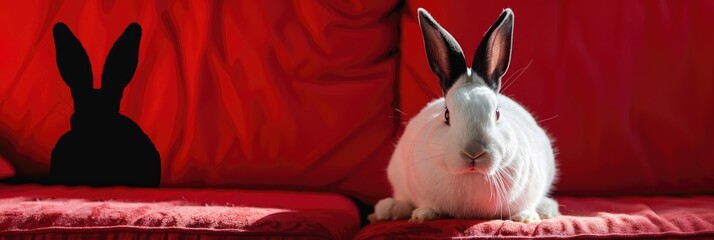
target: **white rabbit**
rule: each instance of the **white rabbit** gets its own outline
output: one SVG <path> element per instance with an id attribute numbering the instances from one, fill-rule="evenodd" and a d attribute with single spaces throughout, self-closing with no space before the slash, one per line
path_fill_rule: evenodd
<path id="1" fill-rule="evenodd" d="M 380 200 L 371 219 L 376 221 L 404 219 L 419 222 L 442 218 L 510 219 L 519 222 L 534 222 L 560 215 L 557 202 L 548 196 L 556 175 L 556 168 L 553 148 L 549 137 L 527 110 L 510 98 L 500 94 L 501 78 L 508 68 L 510 61 L 514 15 L 510 9 L 504 9 L 499 18 L 485 35 L 477 49 L 471 68 L 467 68 L 462 49 L 453 37 L 434 20 L 426 10 L 419 8 L 418 13 L 429 65 L 439 80 L 445 97 L 432 101 L 409 122 L 395 149 L 387 170 L 389 180 L 393 188 L 393 197 Z"/>

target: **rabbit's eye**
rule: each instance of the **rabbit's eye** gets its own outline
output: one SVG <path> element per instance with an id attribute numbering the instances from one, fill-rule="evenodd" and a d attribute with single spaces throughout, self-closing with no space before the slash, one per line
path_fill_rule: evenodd
<path id="1" fill-rule="evenodd" d="M 448 125 L 450 125 L 450 122 L 449 111 L 447 107 L 444 114 L 445 122 Z"/>
<path id="2" fill-rule="evenodd" d="M 497 108 L 495 112 L 495 118 L 497 122 L 500 118 L 500 112 L 498 108 Z"/>

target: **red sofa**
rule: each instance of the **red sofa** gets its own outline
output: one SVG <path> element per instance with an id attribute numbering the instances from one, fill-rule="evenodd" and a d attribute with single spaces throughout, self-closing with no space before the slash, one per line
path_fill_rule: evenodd
<path id="1" fill-rule="evenodd" d="M 703 1 L 525 1 L 521 2 L 429 1 L 157 1 L 20 1 L 0 3 L 0 186 L 0 239 L 346 239 L 539 238 L 543 239 L 588 238 L 714 238 L 714 105 L 714 30 L 714 4 Z M 526 105 L 554 138 L 560 175 L 553 191 L 564 215 L 539 223 L 523 224 L 505 220 L 472 220 L 448 219 L 418 224 L 401 221 L 367 224 L 365 217 L 376 201 L 391 194 L 384 170 L 405 122 L 430 100 L 441 96 L 437 80 L 428 67 L 416 15 L 416 9 L 423 6 L 459 41 L 469 60 L 482 36 L 503 8 L 511 7 L 515 14 L 514 42 L 510 68 L 504 79 L 503 93 Z M 138 68 L 122 99 L 121 112 L 138 123 L 155 144 L 163 161 L 160 188 L 61 186 L 48 181 L 51 151 L 58 138 L 68 130 L 73 104 L 70 92 L 56 70 L 51 28 L 57 21 L 65 22 L 85 46 L 97 80 L 110 45 L 130 22 L 139 22 L 143 29 Z"/>

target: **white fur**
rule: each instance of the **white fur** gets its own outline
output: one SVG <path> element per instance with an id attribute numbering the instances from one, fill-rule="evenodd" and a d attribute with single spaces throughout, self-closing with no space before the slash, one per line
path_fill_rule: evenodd
<path id="1" fill-rule="evenodd" d="M 533 222 L 559 215 L 557 202 L 547 196 L 556 176 L 556 168 L 551 140 L 527 110 L 508 97 L 500 94 L 500 79 L 507 69 L 509 63 L 513 17 L 511 9 L 505 9 L 484 38 L 475 55 L 474 65 L 480 67 L 473 71 L 465 66 L 460 46 L 424 9 L 418 9 L 430 66 L 439 79 L 446 96 L 430 102 L 409 122 L 395 149 L 388 167 L 388 177 L 393 189 L 393 197 L 381 200 L 376 205 L 373 220 L 391 220 L 408 218 L 412 221 L 420 222 L 446 217 L 487 219 L 506 218 L 521 222 Z M 449 122 L 445 122 L 447 108 L 450 116 Z"/>
<path id="2" fill-rule="evenodd" d="M 476 78 L 469 73 L 461 78 L 448 92 L 445 98 L 435 99 L 424 108 L 407 125 L 388 166 L 388 176 L 394 191 L 392 203 L 396 202 L 416 208 L 411 217 L 413 221 L 425 221 L 419 213 L 429 209 L 440 215 L 462 218 L 510 218 L 525 222 L 540 220 L 539 215 L 550 217 L 557 215 L 557 203 L 553 208 L 554 200 L 546 198 L 557 173 L 550 138 L 530 114 L 520 105 L 506 96 L 495 93 L 484 85 L 465 83 L 467 78 Z M 466 140 L 476 139 L 489 142 L 486 151 L 490 157 L 482 168 L 470 170 L 466 161 L 459 155 Z M 393 214 L 386 212 L 394 208 L 381 202 L 376 207 L 377 220 L 408 218 L 402 213 Z M 444 122 L 445 104 L 450 108 L 451 126 Z M 501 118 L 496 122 L 492 113 L 497 104 Z M 546 209 L 536 212 L 537 208 Z"/>

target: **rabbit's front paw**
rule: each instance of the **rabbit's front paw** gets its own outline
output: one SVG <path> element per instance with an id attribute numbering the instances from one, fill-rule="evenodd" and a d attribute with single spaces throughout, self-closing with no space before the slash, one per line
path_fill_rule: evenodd
<path id="1" fill-rule="evenodd" d="M 426 207 L 416 208 L 412 213 L 411 218 L 408 222 L 416 222 L 418 223 L 437 219 L 442 218 L 442 214 L 430 208 Z"/>
<path id="2" fill-rule="evenodd" d="M 396 200 L 392 198 L 386 198 L 379 201 L 375 206 L 375 213 L 373 217 L 375 221 L 404 219 L 409 217 L 413 209 L 411 205 L 406 202 Z"/>
<path id="3" fill-rule="evenodd" d="M 539 204 L 536 209 L 536 211 L 543 220 L 552 218 L 560 215 L 558 203 L 553 199 L 551 198 L 544 198 Z"/>
<path id="4" fill-rule="evenodd" d="M 540 222 L 541 220 L 540 216 L 539 215 L 536 211 L 530 210 L 526 210 L 518 213 L 512 216 L 511 215 L 511 220 L 515 222 L 529 223 L 536 222 Z"/>

